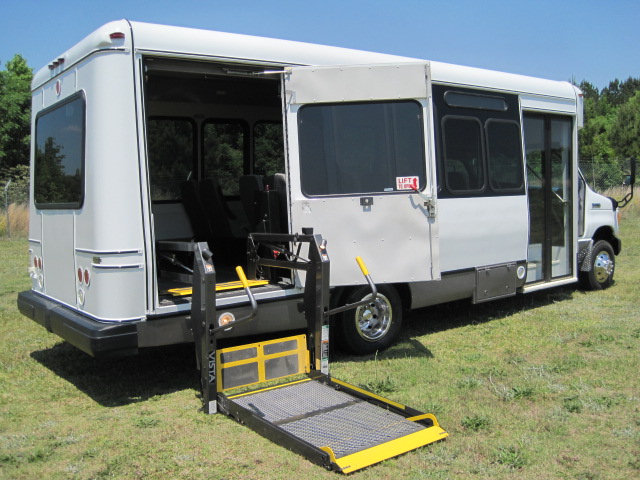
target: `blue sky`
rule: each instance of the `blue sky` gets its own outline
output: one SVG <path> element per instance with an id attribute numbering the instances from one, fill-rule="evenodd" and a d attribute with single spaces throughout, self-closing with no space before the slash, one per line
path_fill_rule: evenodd
<path id="1" fill-rule="evenodd" d="M 636 0 L 547 0 L 529 1 L 507 0 L 422 0 L 369 1 L 361 0 L 281 0 L 277 1 L 231 0 L 140 1 L 50 0 L 0 0 L 0 62 L 2 66 L 17 53 L 22 54 L 36 71 L 99 26 L 109 21 L 122 18 L 133 20 L 264 36 L 361 49 L 498 70 L 558 80 L 586 79 L 601 89 L 615 78 L 640 77 L 640 2 Z"/>

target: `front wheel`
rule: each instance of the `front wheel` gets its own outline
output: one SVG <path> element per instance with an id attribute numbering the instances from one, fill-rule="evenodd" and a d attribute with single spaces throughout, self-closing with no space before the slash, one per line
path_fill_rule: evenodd
<path id="1" fill-rule="evenodd" d="M 340 334 L 339 343 L 343 348 L 353 353 L 361 355 L 373 353 L 387 348 L 395 342 L 401 330 L 402 316 L 402 307 L 400 296 L 392 286 L 378 286 L 378 294 L 374 300 L 364 305 L 342 313 L 338 319 L 337 329 Z M 372 296 L 368 287 L 358 287 L 349 291 L 343 303 L 356 303 Z"/>
<path id="2" fill-rule="evenodd" d="M 594 244 L 590 260 L 591 263 L 589 272 L 580 272 L 580 277 L 583 287 L 589 290 L 599 290 L 607 288 L 613 283 L 613 279 L 615 268 L 615 255 L 612 246 L 605 240 L 599 240 Z"/>

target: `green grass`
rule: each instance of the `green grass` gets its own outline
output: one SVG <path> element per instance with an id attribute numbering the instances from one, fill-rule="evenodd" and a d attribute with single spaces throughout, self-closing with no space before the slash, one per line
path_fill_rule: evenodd
<path id="1" fill-rule="evenodd" d="M 450 438 L 354 474 L 357 479 L 458 479 L 475 478 L 510 479 L 640 479 L 640 251 L 640 208 L 622 218 L 623 253 L 617 259 L 616 284 L 604 292 L 584 292 L 571 286 L 479 305 L 459 302 L 416 311 L 408 318 L 399 344 L 376 356 L 352 357 L 338 354 L 331 366 L 335 376 L 421 410 L 434 412 Z M 249 479 L 338 478 L 333 474 L 274 444 L 224 416 L 199 414 L 198 382 L 192 345 L 147 350 L 132 358 L 98 361 L 67 345 L 18 313 L 15 305 L 17 292 L 29 288 L 27 242 L 23 240 L 0 240 L 0 328 L 0 477 L 13 479 L 174 478 Z"/>

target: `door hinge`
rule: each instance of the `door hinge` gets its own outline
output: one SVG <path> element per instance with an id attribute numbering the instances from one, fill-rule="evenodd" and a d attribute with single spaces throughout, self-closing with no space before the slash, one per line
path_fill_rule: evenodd
<path id="1" fill-rule="evenodd" d="M 426 207 L 428 213 L 428 217 L 431 218 L 435 218 L 436 214 L 436 203 L 434 198 L 423 198 L 424 202 L 424 207 Z"/>
<path id="2" fill-rule="evenodd" d="M 426 208 L 429 218 L 434 218 L 436 215 L 436 202 L 435 197 L 430 196 L 426 195 L 418 190 L 419 189 L 414 188 L 413 190 L 423 201 L 423 206 Z"/>

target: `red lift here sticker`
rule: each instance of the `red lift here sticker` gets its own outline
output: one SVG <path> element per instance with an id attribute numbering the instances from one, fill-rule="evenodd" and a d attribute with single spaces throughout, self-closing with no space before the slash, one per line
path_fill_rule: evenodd
<path id="1" fill-rule="evenodd" d="M 410 176 L 408 177 L 396 177 L 396 190 L 419 190 L 419 176 Z"/>

